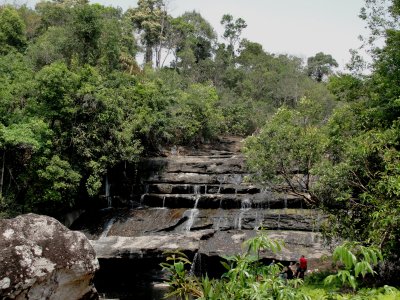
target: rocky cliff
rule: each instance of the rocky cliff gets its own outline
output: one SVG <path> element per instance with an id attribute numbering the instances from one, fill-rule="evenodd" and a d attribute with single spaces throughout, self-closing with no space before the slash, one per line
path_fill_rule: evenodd
<path id="1" fill-rule="evenodd" d="M 99 258 L 132 258 L 161 256 L 163 251 L 179 249 L 209 256 L 219 256 L 241 252 L 241 242 L 255 234 L 255 229 L 262 227 L 268 230 L 270 236 L 283 239 L 287 246 L 280 254 L 263 253 L 264 257 L 288 261 L 297 259 L 301 254 L 305 254 L 310 258 L 318 258 L 329 253 L 328 249 L 323 245 L 319 230 L 322 217 L 321 212 L 308 208 L 301 197 L 291 195 L 284 188 L 278 192 L 274 192 L 262 186 L 249 182 L 249 175 L 245 168 L 244 159 L 240 152 L 241 142 L 239 138 L 223 138 L 219 143 L 205 146 L 199 149 L 174 148 L 163 157 L 146 158 L 142 163 L 143 174 L 148 174 L 141 178 L 141 195 L 128 200 L 130 208 L 115 209 L 109 208 L 86 217 L 75 224 L 76 228 L 81 229 L 90 239 Z M 118 197 L 117 183 L 111 181 L 110 197 Z M 134 189 L 127 185 L 124 189 Z"/>

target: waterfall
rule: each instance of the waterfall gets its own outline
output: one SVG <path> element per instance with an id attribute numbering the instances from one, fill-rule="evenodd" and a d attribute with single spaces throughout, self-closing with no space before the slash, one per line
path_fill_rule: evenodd
<path id="1" fill-rule="evenodd" d="M 201 275 L 201 254 L 197 252 L 196 252 L 194 256 L 192 264 L 190 269 L 189 274 L 191 276 Z"/>
<path id="2" fill-rule="evenodd" d="M 195 219 L 199 213 L 199 210 L 197 208 L 191 209 L 185 212 L 184 215 L 187 215 L 188 212 L 188 220 L 185 227 L 185 231 L 188 232 L 190 231 Z"/>
<path id="3" fill-rule="evenodd" d="M 242 220 L 245 213 L 251 209 L 251 202 L 250 200 L 246 198 L 247 199 L 242 200 L 241 205 L 240 213 L 239 214 L 237 220 L 235 220 L 235 227 L 240 230 L 242 229 Z"/>
<path id="4" fill-rule="evenodd" d="M 149 186 L 147 183 L 144 187 L 144 192 L 141 196 L 140 201 L 140 207 L 144 206 L 143 205 L 143 201 L 146 195 L 148 194 L 149 190 Z"/>
<path id="5" fill-rule="evenodd" d="M 111 208 L 112 206 L 112 199 L 110 195 L 110 184 L 108 179 L 108 175 L 106 175 L 105 180 L 105 197 L 107 201 L 108 207 Z"/>
<path id="6" fill-rule="evenodd" d="M 235 197 L 237 194 L 238 188 L 240 184 L 241 184 L 243 179 L 242 176 L 243 175 L 238 174 L 234 174 L 232 178 L 231 177 L 231 182 L 234 184 L 235 188 Z"/>
<path id="7" fill-rule="evenodd" d="M 223 209 L 222 208 L 223 197 L 220 197 L 219 205 L 219 209 Z"/>
<path id="8" fill-rule="evenodd" d="M 198 204 L 200 197 L 200 195 L 199 195 L 195 197 L 195 200 L 194 209 L 197 209 Z"/>
<path id="9" fill-rule="evenodd" d="M 163 201 L 162 208 L 165 209 L 166 207 L 165 206 L 165 202 L 166 196 L 163 196 Z"/>
<path id="10" fill-rule="evenodd" d="M 287 194 L 285 194 L 284 199 L 284 206 L 285 212 L 286 212 L 288 204 Z"/>
<path id="11" fill-rule="evenodd" d="M 219 186 L 217 194 L 220 194 L 222 186 L 222 184 L 226 182 L 227 181 L 226 176 L 227 175 L 218 175 L 217 178 L 218 183 L 219 181 Z"/>
<path id="12" fill-rule="evenodd" d="M 112 218 L 106 223 L 105 224 L 103 231 L 100 236 L 100 238 L 104 238 L 107 237 L 108 234 L 111 228 L 115 221 L 115 218 Z"/>
<path id="13" fill-rule="evenodd" d="M 199 211 L 197 208 L 200 197 L 201 197 L 200 192 L 200 186 L 198 185 L 194 185 L 193 190 L 194 188 L 194 198 L 195 202 L 194 204 L 194 208 L 189 210 L 185 212 L 185 216 L 188 212 L 188 220 L 185 229 L 185 231 L 189 232 L 191 228 L 195 220 L 195 219 L 199 213 Z"/>
<path id="14" fill-rule="evenodd" d="M 263 195 L 264 200 L 266 197 L 267 203 L 267 208 L 270 209 L 270 203 L 272 196 L 272 194 L 268 186 L 267 186 L 262 189 L 261 188 L 261 192 Z"/>
<path id="15" fill-rule="evenodd" d="M 254 230 L 257 230 L 263 226 L 263 222 L 264 216 L 262 210 L 260 210 L 256 212 L 254 228 Z"/>
<path id="16" fill-rule="evenodd" d="M 193 188 L 193 192 L 195 196 L 200 195 L 200 190 L 201 186 L 199 185 L 194 185 Z"/>

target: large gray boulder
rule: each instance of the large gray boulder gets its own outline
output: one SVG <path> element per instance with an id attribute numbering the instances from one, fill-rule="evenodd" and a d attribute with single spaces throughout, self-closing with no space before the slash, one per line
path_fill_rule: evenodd
<path id="1" fill-rule="evenodd" d="M 95 272 L 99 266 L 94 250 L 88 240 L 82 233 L 69 230 L 56 220 L 50 217 L 31 214 L 27 214 L 11 219 L 0 220 L 0 299 L 67 299 L 71 300 L 78 299 L 94 299 L 98 298 L 92 282 Z"/>

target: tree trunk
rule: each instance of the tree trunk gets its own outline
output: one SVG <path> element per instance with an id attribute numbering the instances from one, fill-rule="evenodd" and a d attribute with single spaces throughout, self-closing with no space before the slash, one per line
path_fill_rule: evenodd
<path id="1" fill-rule="evenodd" d="M 152 45 L 146 45 L 145 62 L 146 64 L 150 64 L 151 68 L 152 67 L 153 61 L 153 49 Z"/>

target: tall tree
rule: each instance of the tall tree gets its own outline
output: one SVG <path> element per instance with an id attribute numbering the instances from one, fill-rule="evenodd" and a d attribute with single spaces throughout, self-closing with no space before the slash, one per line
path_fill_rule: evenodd
<path id="1" fill-rule="evenodd" d="M 197 62 L 205 59 L 211 57 L 212 53 L 211 53 L 213 45 L 216 41 L 216 34 L 213 28 L 210 23 L 203 18 L 198 12 L 193 11 L 184 13 L 181 17 L 183 21 L 190 25 L 190 30 L 186 34 L 186 42 L 193 52 Z"/>
<path id="2" fill-rule="evenodd" d="M 101 7 L 94 5 L 80 5 L 73 8 L 71 28 L 73 35 L 73 46 L 80 59 L 82 64 L 86 63 L 93 64 L 97 61 L 99 54 L 99 41 L 102 31 L 102 26 L 100 12 Z"/>
<path id="3" fill-rule="evenodd" d="M 229 14 L 225 14 L 222 18 L 220 23 L 224 26 L 224 31 L 223 36 L 228 42 L 228 51 L 232 52 L 230 53 L 233 58 L 235 55 L 236 47 L 239 43 L 242 32 L 247 26 L 246 21 L 241 18 L 234 20 L 233 16 Z"/>
<path id="4" fill-rule="evenodd" d="M 211 25 L 198 13 L 194 11 L 192 12 L 187 12 L 181 16 L 176 18 L 171 21 L 171 28 L 169 33 L 172 38 L 171 41 L 172 42 L 171 47 L 175 55 L 175 60 L 170 64 L 191 82 L 202 82 L 210 80 L 211 76 L 213 63 L 211 61 L 216 41 L 216 35 Z"/>
<path id="5" fill-rule="evenodd" d="M 332 56 L 328 54 L 324 54 L 323 52 L 318 52 L 315 56 L 307 58 L 307 72 L 308 76 L 314 79 L 318 82 L 321 82 L 324 78 L 325 77 L 333 73 L 333 67 L 338 67 L 338 63 L 336 61 Z"/>
<path id="6" fill-rule="evenodd" d="M 166 10 L 166 6 L 163 0 L 139 0 L 136 8 L 128 10 L 128 14 L 129 14 L 133 23 L 141 34 L 143 43 L 145 47 L 145 62 L 152 65 L 153 61 L 154 49 L 156 52 L 156 66 L 159 67 L 161 63 L 161 44 L 166 32 L 168 20 L 168 15 Z"/>

